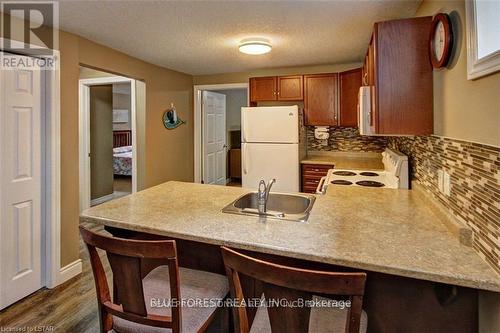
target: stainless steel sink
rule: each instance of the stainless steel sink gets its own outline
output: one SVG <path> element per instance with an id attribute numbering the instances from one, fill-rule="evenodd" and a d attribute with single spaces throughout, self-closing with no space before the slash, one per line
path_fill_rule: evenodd
<path id="1" fill-rule="evenodd" d="M 315 201 L 315 196 L 306 194 L 269 193 L 267 204 L 267 209 L 265 214 L 259 214 L 258 209 L 258 192 L 250 192 L 240 197 L 222 209 L 222 213 L 228 213 L 251 216 L 259 216 L 269 218 L 284 220 L 303 222 L 307 221 L 311 210 Z"/>

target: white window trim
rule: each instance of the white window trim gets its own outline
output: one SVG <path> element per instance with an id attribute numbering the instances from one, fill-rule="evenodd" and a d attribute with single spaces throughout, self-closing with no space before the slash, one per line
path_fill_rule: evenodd
<path id="1" fill-rule="evenodd" d="M 476 24 L 476 0 L 465 0 L 466 10 L 466 24 L 467 46 L 467 79 L 470 80 L 476 79 L 495 72 L 500 71 L 500 50 L 497 51 L 482 58 L 478 58 L 478 47 L 477 43 L 478 43 Z"/>
<path id="2" fill-rule="evenodd" d="M 224 90 L 247 89 L 247 105 L 249 105 L 249 100 L 250 96 L 249 91 L 249 83 L 234 83 L 230 84 L 223 84 L 201 85 L 194 85 L 194 183 L 201 183 L 202 179 L 202 131 L 202 90 Z"/>

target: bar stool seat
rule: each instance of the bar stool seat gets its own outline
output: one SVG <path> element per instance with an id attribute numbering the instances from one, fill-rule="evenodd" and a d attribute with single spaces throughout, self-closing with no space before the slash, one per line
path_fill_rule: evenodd
<path id="1" fill-rule="evenodd" d="M 181 297 L 185 300 L 222 299 L 227 295 L 229 291 L 227 277 L 218 274 L 185 268 L 179 267 Z M 171 316 L 171 308 L 168 306 L 152 307 L 151 300 L 169 301 L 171 298 L 170 292 L 169 273 L 167 266 L 159 266 L 150 272 L 143 280 L 144 292 L 144 299 L 148 314 Z M 214 312 L 215 308 L 202 305 L 198 306 L 182 306 L 182 333 L 198 332 Z M 153 327 L 135 323 L 113 315 L 113 327 L 115 332 L 122 333 L 160 333 L 171 332 L 171 329 Z"/>
<path id="2" fill-rule="evenodd" d="M 366 280 L 366 272 L 334 272 L 314 270 L 283 265 L 259 259 L 226 247 L 221 246 L 222 254 L 229 282 L 231 297 L 237 300 L 245 300 L 259 292 L 269 301 L 268 307 L 261 306 L 257 309 L 247 309 L 244 302 L 241 306 L 233 308 L 233 315 L 234 331 L 240 333 L 260 332 L 285 333 L 339 332 L 352 333 L 366 332 L 366 315 L 362 310 L 362 306 Z M 340 304 L 320 304 L 324 301 L 338 298 L 349 301 L 351 305 L 343 310 L 324 306 Z M 243 287 L 241 277 L 253 279 L 254 284 L 242 281 L 250 286 Z M 313 300 L 320 303 L 306 304 L 306 300 Z M 255 310 L 256 318 L 251 318 Z"/>
<path id="3" fill-rule="evenodd" d="M 345 332 L 345 327 L 347 320 L 347 309 L 332 308 L 325 307 L 321 308 L 315 308 L 311 309 L 308 333 L 342 332 Z M 250 330 L 250 333 L 271 333 L 271 327 L 267 309 L 264 307 L 259 307 Z M 360 333 L 366 333 L 367 329 L 367 315 L 365 311 L 362 310 L 360 322 Z M 325 297 L 313 296 L 313 301 L 322 300 L 327 300 Z"/>
<path id="4" fill-rule="evenodd" d="M 121 333 L 162 332 L 181 333 L 204 332 L 209 329 L 219 313 L 224 316 L 224 309 L 218 307 L 217 303 L 204 301 L 225 298 L 229 289 L 226 277 L 218 274 L 184 268 L 179 268 L 176 244 L 175 240 L 147 240 L 113 237 L 93 232 L 80 225 L 80 233 L 87 247 L 94 277 L 100 328 L 101 333 L 117 332 Z M 97 249 L 104 250 L 113 275 L 113 296 L 109 288 L 106 270 Z M 221 331 L 226 331 L 225 320 L 221 320 Z"/>

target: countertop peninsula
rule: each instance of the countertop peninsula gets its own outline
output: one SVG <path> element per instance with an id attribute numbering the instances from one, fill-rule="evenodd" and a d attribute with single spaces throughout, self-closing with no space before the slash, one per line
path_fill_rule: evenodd
<path id="1" fill-rule="evenodd" d="M 238 248 L 349 267 L 359 269 L 479 289 L 500 292 L 500 276 L 469 247 L 460 243 L 458 239 L 445 224 L 439 214 L 430 209 L 423 198 L 413 190 L 371 189 L 355 187 L 332 187 L 324 196 L 318 196 L 308 221 L 304 223 L 266 219 L 222 213 L 221 209 L 238 197 L 251 190 L 241 188 L 170 181 L 134 194 L 96 206 L 84 211 L 80 218 L 82 222 L 91 222 L 113 227 Z"/>

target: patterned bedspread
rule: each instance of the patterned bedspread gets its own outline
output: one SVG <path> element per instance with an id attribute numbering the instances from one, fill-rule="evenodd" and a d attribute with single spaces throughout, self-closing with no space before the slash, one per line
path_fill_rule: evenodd
<path id="1" fill-rule="evenodd" d="M 132 146 L 124 146 L 122 147 L 113 148 L 113 167 L 115 175 L 123 175 L 132 176 Z"/>

